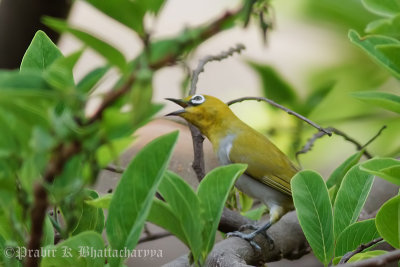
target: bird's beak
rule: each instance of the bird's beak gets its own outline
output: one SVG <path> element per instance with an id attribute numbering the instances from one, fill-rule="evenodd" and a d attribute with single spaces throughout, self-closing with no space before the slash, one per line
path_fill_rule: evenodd
<path id="1" fill-rule="evenodd" d="M 189 106 L 187 102 L 181 99 L 167 98 L 165 99 L 173 102 L 179 105 L 184 108 L 187 108 L 185 107 Z M 166 116 L 178 116 L 186 111 L 184 110 L 186 109 L 180 109 L 182 110 L 178 110 L 165 115 Z"/>

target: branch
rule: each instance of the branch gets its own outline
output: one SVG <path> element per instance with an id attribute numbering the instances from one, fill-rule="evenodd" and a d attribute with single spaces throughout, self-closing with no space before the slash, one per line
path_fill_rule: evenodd
<path id="1" fill-rule="evenodd" d="M 400 250 L 395 250 L 379 256 L 372 258 L 360 261 L 349 263 L 337 265 L 335 266 L 339 267 L 370 267 L 383 266 L 387 266 L 387 264 L 400 260 Z"/>
<path id="2" fill-rule="evenodd" d="M 272 248 L 268 240 L 262 235 L 258 235 L 255 240 L 261 247 L 261 252 L 259 253 L 254 250 L 247 241 L 234 237 L 228 238 L 216 244 L 207 259 L 205 266 L 217 266 L 221 267 L 240 266 L 245 266 L 254 265 L 259 266 L 266 262 L 276 261 L 283 258 L 290 259 L 297 259 L 306 254 L 310 251 L 309 247 L 297 219 L 296 213 L 293 211 L 286 215 L 269 229 L 268 233 L 272 238 L 274 242 L 274 247 Z M 189 266 L 187 254 L 163 266 L 174 267 Z"/>
<path id="3" fill-rule="evenodd" d="M 351 251 L 345 254 L 341 259 L 339 263 L 340 264 L 346 263 L 350 258 L 359 253 L 363 251 L 368 248 L 369 248 L 382 241 L 384 239 L 380 237 L 380 238 L 375 239 L 365 244 L 362 244 L 353 251 Z"/>
<path id="4" fill-rule="evenodd" d="M 72 157 L 81 151 L 81 143 L 75 142 L 67 145 L 66 144 L 62 144 L 57 147 L 54 152 L 43 177 L 43 183 L 35 185 L 34 192 L 34 204 L 31 213 L 31 222 L 32 224 L 30 238 L 28 245 L 28 251 L 37 251 L 39 250 L 43 232 L 43 226 L 49 202 L 47 196 L 46 185 L 53 182 L 57 175 L 61 174 L 67 161 Z M 26 266 L 38 266 L 38 257 L 31 256 L 33 257 L 27 257 L 26 262 Z"/>
<path id="5" fill-rule="evenodd" d="M 242 53 L 240 52 L 246 48 L 243 44 L 237 44 L 235 47 L 231 48 L 226 51 L 224 51 L 217 55 L 210 55 L 203 58 L 199 61 L 197 68 L 193 71 L 192 76 L 191 84 L 191 88 L 189 92 L 189 95 L 194 95 L 196 92 L 198 80 L 200 73 L 204 72 L 204 66 L 208 63 L 212 61 L 220 61 L 229 57 L 229 56 L 233 56 L 234 53 Z"/>
<path id="6" fill-rule="evenodd" d="M 291 115 L 293 115 L 302 120 L 306 122 L 320 131 L 329 136 L 333 135 L 332 134 L 328 129 L 323 128 L 305 117 L 281 105 L 267 98 L 261 97 L 241 97 L 243 98 L 236 99 L 228 102 L 227 105 L 230 105 L 244 101 L 249 100 L 263 101 L 268 103 L 286 112 Z"/>
<path id="7" fill-rule="evenodd" d="M 118 166 L 116 166 L 111 164 L 107 166 L 103 169 L 105 170 L 116 173 L 121 174 L 125 171 L 125 168 Z"/>
<path id="8" fill-rule="evenodd" d="M 139 239 L 138 243 L 143 243 L 159 239 L 166 237 L 173 235 L 172 234 L 168 232 L 161 232 L 163 233 L 158 233 L 154 234 L 152 233 L 144 237 Z"/>
<path id="9" fill-rule="evenodd" d="M 189 130 L 190 128 L 193 143 L 194 157 L 192 167 L 194 171 L 199 182 L 202 180 L 205 175 L 205 168 L 204 157 L 203 144 L 204 138 L 201 133 L 199 129 L 193 125 L 189 123 Z M 196 87 L 198 82 L 198 78 L 200 74 L 204 71 L 204 67 L 208 62 L 215 61 L 220 61 L 227 58 L 235 53 L 240 53 L 245 47 L 241 44 L 237 44 L 236 47 L 228 49 L 228 50 L 220 53 L 220 54 L 212 56 L 212 55 L 207 56 L 200 60 L 196 69 L 193 71 L 190 90 L 188 95 L 194 95 L 196 92 Z"/>
<path id="10" fill-rule="evenodd" d="M 325 128 L 337 135 L 341 136 L 347 141 L 354 144 L 355 145 L 357 150 L 359 151 L 363 149 L 365 149 L 364 150 L 363 154 L 368 158 L 372 158 L 372 156 L 365 148 L 370 144 L 378 137 L 380 136 L 383 130 L 387 128 L 387 126 L 385 125 L 381 127 L 381 128 L 376 135 L 371 138 L 365 145 L 361 145 L 358 141 L 352 138 L 343 132 L 333 127 L 331 127 Z M 298 162 L 298 155 L 306 153 L 311 150 L 315 142 L 315 141 L 324 136 L 324 133 L 320 132 L 318 132 L 311 137 L 303 147 L 301 150 L 296 153 L 296 158 Z"/>

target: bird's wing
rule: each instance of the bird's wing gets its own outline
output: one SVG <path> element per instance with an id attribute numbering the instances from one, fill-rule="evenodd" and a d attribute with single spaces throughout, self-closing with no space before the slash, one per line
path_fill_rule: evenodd
<path id="1" fill-rule="evenodd" d="M 290 179 L 295 175 L 298 170 L 287 157 L 287 156 L 266 138 L 262 134 L 256 135 L 251 138 L 237 138 L 229 154 L 229 158 L 232 163 L 245 163 L 249 165 L 246 172 L 250 177 L 259 181 L 268 186 L 288 195 L 291 195 Z"/>

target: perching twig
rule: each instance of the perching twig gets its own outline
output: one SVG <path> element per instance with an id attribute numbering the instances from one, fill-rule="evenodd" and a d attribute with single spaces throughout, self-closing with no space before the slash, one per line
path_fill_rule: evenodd
<path id="1" fill-rule="evenodd" d="M 339 262 L 339 264 L 342 264 L 347 262 L 350 258 L 359 253 L 363 251 L 368 248 L 369 248 L 382 241 L 384 239 L 380 237 L 380 238 L 375 239 L 365 244 L 362 244 L 353 251 L 348 252 L 343 256 Z"/>
<path id="2" fill-rule="evenodd" d="M 220 61 L 227 58 L 235 53 L 239 53 L 246 48 L 243 44 L 237 44 L 236 47 L 231 48 L 217 55 L 212 56 L 212 55 L 207 56 L 200 60 L 197 67 L 193 72 L 192 74 L 191 87 L 189 93 L 189 95 L 193 95 L 195 94 L 199 75 L 204 71 L 204 67 L 208 62 L 215 61 Z"/>
<path id="3" fill-rule="evenodd" d="M 205 175 L 205 168 L 204 157 L 203 144 L 204 138 L 199 130 L 193 125 L 189 123 L 189 127 L 191 132 L 193 144 L 194 155 L 194 159 L 192 165 L 192 167 L 196 175 L 199 182 L 202 180 Z M 197 68 L 193 71 L 192 75 L 191 86 L 189 93 L 189 95 L 194 95 L 196 92 L 196 87 L 198 82 L 198 78 L 200 74 L 204 71 L 204 67 L 208 62 L 215 61 L 220 61 L 228 57 L 233 55 L 235 52 L 240 53 L 245 47 L 241 44 L 237 44 L 236 47 L 232 48 L 217 55 L 211 56 L 207 56 L 199 61 Z"/>
<path id="4" fill-rule="evenodd" d="M 228 102 L 227 105 L 231 105 L 240 102 L 248 100 L 264 101 L 274 106 L 287 112 L 288 114 L 293 115 L 302 120 L 306 122 L 320 131 L 330 136 L 333 134 L 328 130 L 318 125 L 307 118 L 283 106 L 267 98 L 261 97 L 241 97 L 243 98 L 236 99 Z"/>
<path id="5" fill-rule="evenodd" d="M 376 135 L 369 140 L 366 144 L 364 144 L 363 148 L 367 147 L 369 144 L 373 142 L 376 138 L 380 136 L 383 130 L 387 128 L 387 126 L 385 125 L 381 127 L 381 128 Z"/>

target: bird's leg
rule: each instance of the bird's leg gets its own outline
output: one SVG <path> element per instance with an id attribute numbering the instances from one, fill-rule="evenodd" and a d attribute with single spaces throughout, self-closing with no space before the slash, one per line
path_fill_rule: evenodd
<path id="1" fill-rule="evenodd" d="M 248 234 L 237 231 L 229 233 L 226 235 L 229 237 L 233 236 L 241 238 L 249 242 L 252 247 L 257 251 L 261 250 L 260 246 L 253 240 L 257 234 L 261 233 L 262 234 L 263 234 L 268 241 L 270 245 L 270 249 L 272 250 L 274 246 L 274 243 L 271 237 L 267 234 L 267 230 L 271 227 L 271 225 L 278 221 L 282 216 L 284 213 L 284 209 L 280 206 L 275 205 L 271 207 L 270 212 L 270 218 L 268 222 L 264 225 L 260 227 L 255 229 L 256 230 Z"/>
<path id="2" fill-rule="evenodd" d="M 241 238 L 249 242 L 252 247 L 257 251 L 261 251 L 261 249 L 259 245 L 253 240 L 256 236 L 256 235 L 260 233 L 264 235 L 270 244 L 271 250 L 273 247 L 273 241 L 272 239 L 266 232 L 270 227 L 272 224 L 271 220 L 264 225 L 258 228 L 254 231 L 248 234 L 237 231 L 233 232 L 227 234 L 228 237 L 232 237 L 232 236 Z"/>

